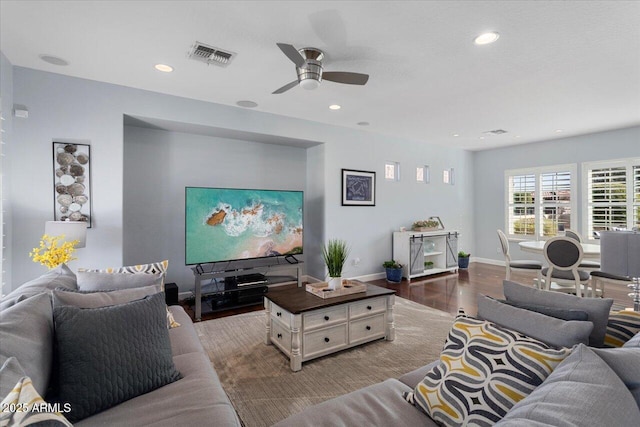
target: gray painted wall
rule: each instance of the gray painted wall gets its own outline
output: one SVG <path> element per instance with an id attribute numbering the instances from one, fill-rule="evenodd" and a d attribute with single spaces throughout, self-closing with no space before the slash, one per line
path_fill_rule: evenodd
<path id="1" fill-rule="evenodd" d="M 11 200 L 6 196 L 9 192 L 11 176 L 8 172 L 9 162 L 14 143 L 13 138 L 13 67 L 4 54 L 0 51 L 0 89 L 1 107 L 3 120 L 2 125 L 3 132 L 2 139 L 3 143 L 2 150 L 3 155 L 0 159 L 0 174 L 2 177 L 2 184 L 0 187 L 0 199 L 2 199 L 2 207 L 3 211 L 2 220 L 4 224 L 0 224 L 1 229 L 0 231 L 3 235 L 2 249 L 0 253 L 0 295 L 10 292 L 12 280 L 11 269 L 12 255 L 11 244 L 13 237 L 12 229 Z"/>
<path id="2" fill-rule="evenodd" d="M 640 156 L 640 127 L 629 128 L 553 140 L 498 149 L 476 152 L 474 161 L 475 167 L 474 193 L 475 197 L 475 244 L 477 257 L 486 259 L 504 261 L 502 254 L 497 254 L 498 240 L 496 229 L 505 229 L 505 220 L 504 171 L 510 169 L 577 163 L 578 183 L 581 183 L 582 176 L 581 171 L 583 162 L 598 161 Z M 517 242 L 510 242 L 510 251 L 513 259 L 534 259 L 537 255 L 520 251 Z M 579 227 L 582 223 L 582 184 L 578 186 L 578 213 L 576 223 Z M 541 256 L 536 258 L 542 260 Z"/>
<path id="3" fill-rule="evenodd" d="M 124 156 L 123 259 L 125 265 L 140 264 L 166 259 L 171 262 L 166 280 L 180 284 L 181 291 L 194 283 L 194 276 L 190 268 L 185 266 L 184 194 L 186 186 L 203 187 L 254 188 L 260 189 L 304 190 L 306 175 L 306 150 L 302 148 L 225 139 L 184 133 L 163 131 L 129 126 L 124 126 Z"/>
<path id="4" fill-rule="evenodd" d="M 87 247 L 77 251 L 78 259 L 69 265 L 74 269 L 80 267 L 99 268 L 122 265 L 129 254 L 123 236 L 126 222 L 124 200 L 125 152 L 123 116 L 146 117 L 196 125 L 320 142 L 325 145 L 307 150 L 307 193 L 311 200 L 305 208 L 311 216 L 305 224 L 308 272 L 315 276 L 321 276 L 325 269 L 317 259 L 311 260 L 309 255 L 323 243 L 317 239 L 340 238 L 347 240 L 352 248 L 352 258 L 361 258 L 359 266 L 348 265 L 344 275 L 356 276 L 382 273 L 381 263 L 391 257 L 391 231 L 431 215 L 439 215 L 448 228 L 458 228 L 462 232 L 461 247 L 473 253 L 473 154 L 456 149 L 380 135 L 361 130 L 328 125 L 250 110 L 182 98 L 18 67 L 14 67 L 14 102 L 25 105 L 30 111 L 29 119 L 14 123 L 15 150 L 12 154 L 13 160 L 9 168 L 12 184 L 9 194 L 14 215 L 12 231 L 21 238 L 12 240 L 10 250 L 14 255 L 10 268 L 13 273 L 12 288 L 40 274 L 44 269 L 29 259 L 28 254 L 42 235 L 45 221 L 51 219 L 53 212 L 51 142 L 58 139 L 88 141 L 92 147 L 92 194 L 94 227 L 88 231 Z M 340 168 L 371 170 L 378 172 L 377 207 L 369 208 L 340 206 Z M 402 169 L 402 182 L 383 182 L 384 160 L 400 161 Z M 414 179 L 415 167 L 422 164 L 431 165 L 432 184 L 417 184 Z M 442 168 L 456 168 L 457 179 L 454 187 L 441 183 Z M 188 169 L 186 165 L 177 166 L 169 158 L 165 168 Z M 207 158 L 215 158 L 217 152 L 205 149 L 201 154 Z M 191 285 L 191 281 L 179 284 L 182 290 Z M 259 153 L 253 153 L 253 162 L 259 162 Z M 170 260 L 171 266 L 180 264 L 180 260 Z M 154 233 L 166 233 L 162 227 Z"/>

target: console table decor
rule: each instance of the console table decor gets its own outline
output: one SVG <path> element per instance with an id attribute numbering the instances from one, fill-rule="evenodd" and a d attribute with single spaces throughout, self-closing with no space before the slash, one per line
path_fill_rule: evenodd
<path id="1" fill-rule="evenodd" d="M 273 344 L 290 359 L 290 368 L 294 371 L 301 371 L 303 362 L 383 338 L 389 341 L 395 340 L 395 329 L 393 315 L 393 310 L 395 291 L 364 283 L 366 288 L 365 292 L 325 299 L 319 298 L 302 288 L 293 288 L 269 291 L 264 298 L 266 313 L 266 326 L 265 345 Z"/>
<path id="2" fill-rule="evenodd" d="M 341 288 L 333 290 L 329 288 L 329 284 L 326 282 L 320 282 L 306 285 L 306 291 L 324 299 L 325 298 L 330 298 L 362 292 L 366 292 L 366 286 L 364 283 L 351 280 L 343 279 Z"/>

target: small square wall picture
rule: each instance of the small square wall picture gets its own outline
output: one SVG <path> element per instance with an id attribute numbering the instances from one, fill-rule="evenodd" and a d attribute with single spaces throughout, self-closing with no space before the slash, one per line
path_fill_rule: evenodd
<path id="1" fill-rule="evenodd" d="M 54 198 L 54 220 L 59 221 L 80 221 L 87 222 L 88 229 L 92 226 L 91 205 L 91 191 L 90 168 L 91 160 L 90 145 L 77 143 L 63 142 L 53 142 Z"/>

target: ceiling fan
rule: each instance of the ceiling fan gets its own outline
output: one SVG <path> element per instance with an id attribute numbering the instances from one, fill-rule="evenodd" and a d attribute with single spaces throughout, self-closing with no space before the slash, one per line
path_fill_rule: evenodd
<path id="1" fill-rule="evenodd" d="M 280 94 L 298 85 L 306 89 L 313 89 L 317 88 L 322 80 L 332 81 L 338 83 L 357 85 L 365 85 L 370 77 L 366 74 L 347 72 L 339 72 L 323 71 L 322 61 L 324 57 L 324 53 L 320 49 L 310 47 L 298 49 L 289 44 L 277 43 L 277 45 L 286 56 L 295 64 L 298 78 L 273 92 L 272 94 Z"/>

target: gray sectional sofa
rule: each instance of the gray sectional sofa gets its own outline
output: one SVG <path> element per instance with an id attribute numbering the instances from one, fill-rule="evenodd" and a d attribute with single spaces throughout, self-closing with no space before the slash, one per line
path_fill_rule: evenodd
<path id="1" fill-rule="evenodd" d="M 181 326 L 167 330 L 173 367 L 179 372 L 179 379 L 136 397 L 131 398 L 74 423 L 78 426 L 159 426 L 196 425 L 241 426 L 240 422 L 201 344 L 190 318 L 180 306 L 168 307 L 175 319 Z M 53 327 L 52 291 L 57 288 L 77 289 L 75 274 L 63 265 L 18 288 L 0 301 L 0 394 L 0 400 L 9 393 L 19 379 L 25 375 L 30 377 L 36 390 L 40 395 L 45 396 L 57 374 L 53 360 L 55 339 Z M 131 328 L 140 328 L 140 324 L 131 324 Z"/>
<path id="2" fill-rule="evenodd" d="M 640 425 L 640 333 L 636 334 L 620 348 L 603 348 L 611 300 L 581 298 L 533 289 L 505 281 L 505 293 L 508 301 L 500 302 L 479 296 L 479 317 L 486 320 L 469 320 L 466 326 L 499 320 L 510 325 L 491 327 L 496 334 L 516 335 L 511 328 L 526 329 L 529 334 L 537 335 L 536 339 L 520 338 L 526 348 L 534 348 L 535 340 L 544 343 L 546 336 L 552 341 L 565 339 L 564 346 L 569 345 L 564 358 L 542 382 L 534 385 L 528 395 L 510 407 L 498 418 L 486 423 L 483 419 L 470 420 L 478 411 L 469 418 L 436 422 L 421 409 L 419 404 L 409 404 L 407 397 L 417 392 L 419 385 L 439 381 L 447 370 L 443 365 L 448 346 L 455 351 L 460 350 L 462 339 L 451 332 L 440 359 L 396 379 L 390 379 L 308 408 L 276 424 L 276 427 L 388 426 L 485 425 L 516 426 L 606 426 Z M 427 399 L 436 412 L 442 413 L 464 411 L 465 404 L 472 408 L 475 396 L 468 398 L 446 396 L 447 393 L 473 394 L 474 384 L 465 383 L 454 375 L 446 377 L 450 383 L 461 382 L 461 387 L 444 387 Z M 571 317 L 586 313 L 587 320 L 561 320 L 535 312 L 534 307 L 555 310 L 559 308 L 566 309 L 564 315 Z M 482 359 L 482 342 L 475 341 L 471 354 L 476 356 L 476 362 Z M 497 390 L 488 380 L 476 384 L 481 393 Z M 502 369 L 502 361 L 492 367 L 497 372 Z M 480 365 L 468 364 L 468 368 L 481 370 Z M 497 377 L 514 379 L 499 371 Z M 443 401 L 449 402 L 450 406 L 442 411 Z M 503 401 L 494 399 L 496 406 L 503 405 Z M 449 358 L 449 368 L 456 364 Z M 519 359 L 521 366 L 527 366 L 523 359 Z M 563 348 L 558 346 L 548 346 L 552 349 Z M 527 309 L 518 306 L 530 304 Z"/>

